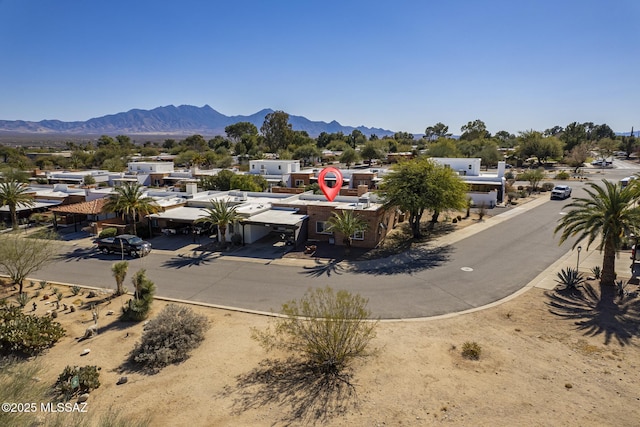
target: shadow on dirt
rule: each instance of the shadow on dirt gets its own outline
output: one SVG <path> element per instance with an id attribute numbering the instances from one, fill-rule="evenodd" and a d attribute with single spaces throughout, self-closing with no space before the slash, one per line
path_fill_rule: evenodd
<path id="1" fill-rule="evenodd" d="M 616 296 L 614 286 L 604 287 L 602 293 L 588 282 L 582 288 L 574 289 L 564 289 L 545 292 L 549 299 L 546 303 L 551 313 L 565 319 L 574 321 L 577 329 L 588 336 L 604 335 L 604 344 L 609 344 L 613 338 L 621 345 L 629 345 L 634 337 L 638 337 L 640 330 L 640 299 L 627 296 Z"/>
<path id="2" fill-rule="evenodd" d="M 293 358 L 282 360 L 267 359 L 261 362 L 260 366 L 246 374 L 238 376 L 236 387 L 229 386 L 221 393 L 226 397 L 235 395 L 233 412 L 239 414 L 251 409 L 266 406 L 276 408 L 281 411 L 282 421 L 286 424 L 304 425 L 325 424 L 329 423 L 333 417 L 341 415 L 357 406 L 358 401 L 354 385 L 350 383 L 351 374 L 333 375 L 323 374 L 310 364 Z"/>

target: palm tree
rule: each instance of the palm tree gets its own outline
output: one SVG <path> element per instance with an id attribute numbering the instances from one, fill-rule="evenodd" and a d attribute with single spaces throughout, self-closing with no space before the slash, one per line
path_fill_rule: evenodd
<path id="1" fill-rule="evenodd" d="M 115 193 L 109 196 L 103 208 L 104 212 L 118 212 L 122 214 L 123 218 L 129 217 L 132 225 L 133 234 L 137 234 L 136 223 L 139 216 L 143 217 L 149 214 L 158 212 L 162 209 L 154 202 L 153 198 L 144 195 L 143 187 L 137 183 L 127 183 L 123 185 L 115 188 Z"/>
<path id="2" fill-rule="evenodd" d="M 114 264 L 111 269 L 117 285 L 116 295 L 123 295 L 124 291 L 123 284 L 126 277 L 129 264 L 127 261 L 123 261 Z"/>
<path id="3" fill-rule="evenodd" d="M 243 217 L 236 212 L 236 206 L 230 206 L 223 200 L 211 200 L 211 208 L 205 208 L 206 215 L 196 219 L 195 223 L 208 223 L 217 226 L 221 236 L 221 241 L 224 245 L 226 241 L 226 231 L 228 224 L 229 224 L 242 219 Z"/>
<path id="4" fill-rule="evenodd" d="M 601 292 L 605 287 L 614 285 L 615 277 L 615 261 L 616 255 L 623 245 L 624 237 L 630 233 L 637 234 L 637 226 L 640 222 L 640 208 L 634 204 L 638 196 L 638 189 L 634 186 L 628 186 L 624 189 L 618 184 L 603 179 L 604 187 L 591 182 L 586 190 L 589 197 L 585 198 L 576 198 L 565 207 L 575 208 L 562 217 L 554 231 L 556 233 L 561 230 L 560 244 L 570 237 L 578 237 L 573 246 L 574 249 L 583 239 L 587 238 L 587 248 L 598 238 L 598 249 L 604 253 L 602 273 L 600 279 Z"/>
<path id="5" fill-rule="evenodd" d="M 12 220 L 12 226 L 15 231 L 18 227 L 17 212 L 17 205 L 23 205 L 29 207 L 34 207 L 35 203 L 33 198 L 27 191 L 27 186 L 20 182 L 13 180 L 0 183 L 0 206 L 8 205 Z"/>
<path id="6" fill-rule="evenodd" d="M 349 254 L 350 252 L 352 241 L 354 234 L 365 231 L 367 227 L 367 223 L 361 219 L 361 218 L 354 214 L 353 210 L 343 210 L 341 213 L 333 212 L 333 216 L 327 220 L 328 226 L 326 231 L 335 231 L 343 235 L 343 242 L 345 246 L 345 254 Z"/>

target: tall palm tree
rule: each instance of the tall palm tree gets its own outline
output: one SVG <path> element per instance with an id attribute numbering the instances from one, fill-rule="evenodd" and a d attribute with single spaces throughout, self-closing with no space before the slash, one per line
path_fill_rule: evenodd
<path id="1" fill-rule="evenodd" d="M 154 202 L 153 198 L 144 195 L 143 187 L 137 183 L 127 183 L 123 185 L 115 188 L 115 193 L 109 196 L 103 208 L 104 212 L 109 212 L 120 213 L 124 218 L 127 217 L 130 219 L 133 231 L 133 234 L 137 234 L 136 223 L 139 217 L 143 217 L 149 214 L 158 212 L 162 209 Z"/>
<path id="2" fill-rule="evenodd" d="M 327 230 L 330 231 L 335 231 L 343 235 L 343 242 L 345 246 L 345 253 L 349 255 L 351 248 L 352 240 L 355 233 L 365 231 L 367 227 L 367 223 L 360 218 L 359 216 L 355 215 L 353 210 L 344 210 L 339 213 L 333 211 L 333 216 L 327 220 L 328 225 Z"/>
<path id="3" fill-rule="evenodd" d="M 640 223 L 640 208 L 634 204 L 638 196 L 638 188 L 634 186 L 628 186 L 624 189 L 618 184 L 603 179 L 604 187 L 591 182 L 586 190 L 589 197 L 583 198 L 576 198 L 565 207 L 575 208 L 565 214 L 555 229 L 554 234 L 562 230 L 560 238 L 560 244 L 570 237 L 578 237 L 573 246 L 574 249 L 583 239 L 587 239 L 587 248 L 597 240 L 597 248 L 604 253 L 602 272 L 600 280 L 601 291 L 607 286 L 613 285 L 615 280 L 615 260 L 617 252 L 622 248 L 625 235 L 632 233 L 637 234 L 637 228 Z"/>
<path id="4" fill-rule="evenodd" d="M 127 274 L 129 263 L 126 261 L 121 261 L 113 265 L 111 269 L 117 285 L 116 295 L 120 295 L 124 294 L 124 289 L 123 284 Z"/>
<path id="5" fill-rule="evenodd" d="M 221 242 L 225 245 L 226 239 L 226 231 L 228 224 L 241 220 L 243 218 L 236 210 L 236 206 L 230 206 L 223 200 L 211 200 L 211 207 L 205 209 L 206 215 L 202 216 L 195 221 L 195 223 L 209 223 L 217 226 L 221 236 Z"/>
<path id="6" fill-rule="evenodd" d="M 0 183 L 0 206 L 8 205 L 12 220 L 12 226 L 15 231 L 18 227 L 17 212 L 17 205 L 23 205 L 29 207 L 34 207 L 35 203 L 33 197 L 27 193 L 27 186 L 20 182 L 13 180 Z"/>

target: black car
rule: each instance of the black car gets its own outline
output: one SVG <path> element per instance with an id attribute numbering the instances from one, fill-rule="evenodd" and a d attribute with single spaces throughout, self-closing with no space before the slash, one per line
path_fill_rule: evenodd
<path id="1" fill-rule="evenodd" d="M 94 242 L 98 245 L 98 250 L 102 251 L 104 254 L 115 252 L 127 254 L 131 256 L 140 257 L 148 254 L 151 250 L 151 244 L 134 235 L 123 234 L 118 236 L 99 239 Z"/>

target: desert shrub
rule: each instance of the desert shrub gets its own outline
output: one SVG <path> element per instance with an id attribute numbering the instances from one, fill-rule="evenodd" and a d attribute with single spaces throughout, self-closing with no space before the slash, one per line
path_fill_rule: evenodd
<path id="1" fill-rule="evenodd" d="M 598 280 L 599 280 L 601 276 L 602 270 L 600 266 L 596 265 L 591 270 L 591 271 L 593 274 L 595 279 Z"/>
<path id="2" fill-rule="evenodd" d="M 0 311 L 0 354 L 12 354 L 32 356 L 37 354 L 48 348 L 52 347 L 57 341 L 65 335 L 65 331 L 61 324 L 48 317 L 40 317 L 23 313 L 19 307 L 6 307 Z"/>
<path id="3" fill-rule="evenodd" d="M 113 227 L 109 227 L 104 229 L 100 232 L 98 237 L 101 238 L 115 237 L 116 236 L 118 231 L 117 228 Z"/>
<path id="4" fill-rule="evenodd" d="M 132 282 L 135 289 L 134 298 L 128 301 L 128 302 L 123 308 L 123 320 L 141 321 L 147 318 L 151 308 L 156 288 L 155 284 L 146 277 L 146 269 L 141 269 L 133 275 Z"/>
<path id="5" fill-rule="evenodd" d="M 542 182 L 541 188 L 542 190 L 549 191 L 553 190 L 554 186 L 554 184 L 550 182 L 544 182 L 543 184 Z"/>
<path id="6" fill-rule="evenodd" d="M 507 171 L 504 175 L 505 179 L 510 180 L 516 179 L 515 178 L 515 174 L 511 171 Z"/>
<path id="7" fill-rule="evenodd" d="M 480 220 L 482 221 L 487 212 L 487 208 L 485 203 L 482 203 L 478 208 L 477 212 L 479 219 Z"/>
<path id="8" fill-rule="evenodd" d="M 467 359 L 474 360 L 479 360 L 481 353 L 481 347 L 478 343 L 474 342 L 465 342 L 462 347 L 462 356 Z"/>
<path id="9" fill-rule="evenodd" d="M 231 235 L 231 241 L 234 246 L 238 246 L 242 244 L 242 235 L 238 233 L 235 233 Z"/>
<path id="10" fill-rule="evenodd" d="M 24 403 L 38 401 L 46 401 L 45 396 L 48 390 L 48 385 L 44 382 L 38 382 L 35 378 L 39 377 L 42 373 L 42 366 L 38 363 L 29 362 L 29 363 L 22 362 L 13 358 L 2 358 L 0 361 L 0 401 L 7 402 Z M 0 411 L 0 425 L 5 426 L 27 426 L 38 425 L 35 418 L 36 412 L 16 412 Z"/>
<path id="11" fill-rule="evenodd" d="M 45 289 L 45 288 L 47 285 L 47 281 L 45 280 L 41 280 L 39 283 L 40 290 L 41 289 Z"/>
<path id="12" fill-rule="evenodd" d="M 561 180 L 567 180 L 570 178 L 570 174 L 566 171 L 561 171 L 557 174 L 556 174 L 554 179 Z"/>
<path id="13" fill-rule="evenodd" d="M 81 291 L 81 288 L 79 286 L 75 285 L 70 288 L 71 290 L 72 295 L 75 296 L 79 295 Z"/>
<path id="14" fill-rule="evenodd" d="M 253 331 L 253 338 L 259 341 L 266 350 L 279 349 L 296 354 L 304 358 L 320 372 L 326 374 L 339 374 L 355 359 L 370 356 L 376 352 L 370 349 L 370 342 L 376 335 L 377 321 L 369 321 L 371 313 L 367 308 L 368 300 L 357 294 L 354 295 L 344 290 L 335 292 L 329 287 L 307 291 L 300 300 L 291 300 L 283 305 L 281 312 L 285 317 L 276 319 L 274 327 L 263 331 Z"/>
<path id="15" fill-rule="evenodd" d="M 197 314 L 189 307 L 183 307 L 173 304 L 169 304 L 158 315 L 147 324 L 141 339 L 132 352 L 130 357 L 132 361 L 149 370 L 156 370 L 173 363 L 178 363 L 187 359 L 191 350 L 197 348 L 205 338 L 205 333 L 209 326 L 206 316 Z"/>
<path id="16" fill-rule="evenodd" d="M 565 289 L 574 289 L 578 286 L 584 284 L 585 280 L 582 274 L 577 271 L 579 270 L 570 267 L 563 269 L 557 273 L 558 280 L 557 278 L 556 282 L 560 284 L 564 285 Z"/>
<path id="17" fill-rule="evenodd" d="M 25 292 L 20 292 L 16 297 L 16 301 L 21 308 L 25 307 L 29 300 L 30 299 L 27 293 Z"/>
<path id="18" fill-rule="evenodd" d="M 76 366 L 72 367 L 67 365 L 59 376 L 54 386 L 54 390 L 58 396 L 65 400 L 69 400 L 74 396 L 85 393 L 98 388 L 100 386 L 99 375 L 100 368 L 96 366 L 86 366 L 80 367 Z"/>

